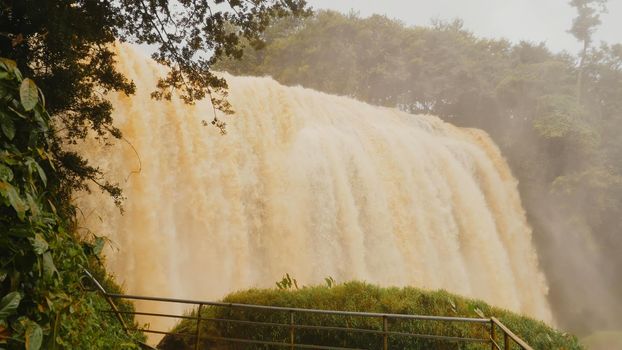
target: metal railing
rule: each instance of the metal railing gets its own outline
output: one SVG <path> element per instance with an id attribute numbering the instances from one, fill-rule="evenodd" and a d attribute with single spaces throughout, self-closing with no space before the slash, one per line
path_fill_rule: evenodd
<path id="1" fill-rule="evenodd" d="M 519 349 L 533 350 L 529 345 L 517 336 L 496 318 L 491 316 L 490 323 L 490 334 L 491 350 L 504 350 L 511 349 L 513 344 L 518 345 Z M 502 331 L 500 335 L 503 339 L 503 347 L 498 344 L 495 335 L 495 331 L 497 327 Z"/>
<path id="2" fill-rule="evenodd" d="M 217 342 L 262 345 L 295 349 L 334 349 L 351 350 L 359 348 L 308 344 L 296 341 L 297 332 L 308 330 L 330 332 L 356 333 L 377 335 L 382 343 L 376 348 L 389 349 L 389 338 L 419 338 L 431 341 L 480 344 L 483 349 L 500 350 L 509 350 L 513 349 L 534 350 L 495 318 L 473 318 L 357 312 L 309 309 L 193 300 L 140 296 L 108 293 L 89 272 L 85 272 L 109 303 L 111 309 L 101 311 L 114 313 L 126 332 L 136 331 L 155 334 L 193 338 L 194 349 L 198 350 L 202 341 L 207 340 Z M 454 323 L 467 323 L 481 328 L 481 337 L 456 336 L 407 332 L 389 329 L 391 322 L 396 320 L 410 321 Z M 287 341 L 275 339 L 270 340 L 220 336 L 201 334 L 201 325 L 208 322 L 243 325 L 251 327 L 276 327 L 288 331 Z M 142 316 L 196 321 L 193 333 L 182 333 L 137 327 L 129 329 L 122 315 L 135 316 Z M 263 311 L 288 313 L 288 322 L 275 322 L 253 321 L 229 318 L 204 317 L 202 313 L 205 307 L 227 308 L 231 310 Z M 126 300 L 193 305 L 197 307 L 196 313 L 181 315 L 140 311 L 120 311 L 113 300 Z M 303 324 L 296 322 L 297 316 L 303 314 L 326 315 L 374 319 L 381 325 L 381 329 Z M 154 349 L 145 344 L 140 344 L 146 349 Z M 500 344 L 499 339 L 504 341 Z"/>

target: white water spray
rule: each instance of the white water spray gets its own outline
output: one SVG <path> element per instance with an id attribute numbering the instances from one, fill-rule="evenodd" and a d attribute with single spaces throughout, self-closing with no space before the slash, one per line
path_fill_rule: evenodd
<path id="1" fill-rule="evenodd" d="M 176 99 L 170 102 L 151 100 L 150 93 L 165 70 L 126 46 L 119 51 L 119 69 L 137 84 L 136 96 L 112 95 L 115 122 L 136 151 L 123 141 L 108 149 L 89 141 L 79 149 L 120 183 L 126 196 L 124 216 L 103 194 L 83 195 L 76 199 L 85 214 L 84 224 L 95 232 L 109 235 L 117 248 L 108 251 L 108 264 L 129 293 L 184 298 L 217 299 L 232 291 L 253 287 L 271 287 L 287 272 L 303 284 L 319 284 L 329 275 L 337 281 L 363 280 L 383 285 L 414 286 L 432 289 L 441 288 L 547 321 L 552 319 L 546 296 L 548 290 L 531 243 L 531 235 L 516 187 L 517 183 L 496 146 L 483 131 L 459 129 L 432 116 L 416 116 L 302 88 L 283 87 L 270 78 L 227 77 L 235 115 L 228 119 L 228 135 L 222 137 L 214 127 L 201 127 L 201 119 L 211 120 L 212 108 L 208 101 L 189 106 Z"/>

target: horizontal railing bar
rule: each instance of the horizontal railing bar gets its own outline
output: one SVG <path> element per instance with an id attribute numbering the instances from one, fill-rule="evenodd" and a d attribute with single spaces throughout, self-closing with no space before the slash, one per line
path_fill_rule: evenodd
<path id="1" fill-rule="evenodd" d="M 390 331 L 385 333 L 389 335 L 402 336 L 408 336 L 418 338 L 423 338 L 439 340 L 452 341 L 465 342 L 469 342 L 488 343 L 489 341 L 488 339 L 478 338 L 465 338 L 449 336 L 431 335 L 412 333 L 398 332 L 394 332 Z"/>
<path id="2" fill-rule="evenodd" d="M 347 316 L 374 317 L 380 318 L 384 317 L 396 319 L 397 318 L 417 320 L 441 321 L 454 322 L 489 323 L 491 319 L 485 318 L 473 318 L 455 317 L 435 316 L 396 314 L 377 313 L 346 311 L 341 311 L 297 308 L 255 305 L 234 303 L 216 302 L 202 301 L 182 299 L 165 298 L 115 294 L 108 294 L 109 297 L 119 299 L 126 299 L 152 301 L 187 304 L 218 306 L 220 307 L 243 308 L 304 313 L 310 313 Z"/>
<path id="3" fill-rule="evenodd" d="M 307 349 L 321 349 L 330 350 L 334 349 L 339 350 L 363 350 L 365 349 L 343 347 L 327 346 L 307 344 L 296 344 L 277 342 L 273 342 L 256 340 L 236 338 L 229 338 L 221 337 L 207 336 L 202 338 L 206 339 L 215 340 L 219 340 L 233 342 L 238 342 L 256 344 L 270 345 L 286 347 L 291 347 Z"/>
<path id="4" fill-rule="evenodd" d="M 168 314 L 158 313 L 142 312 L 120 311 L 119 310 L 118 314 L 130 315 L 151 316 L 158 317 L 175 318 L 192 320 L 196 320 L 199 318 L 192 316 L 178 315 Z M 101 310 L 101 312 L 110 313 L 117 313 L 111 310 Z M 204 318 L 201 319 L 204 320 Z"/>
<path id="5" fill-rule="evenodd" d="M 388 335 L 409 336 L 419 338 L 430 339 L 434 340 L 455 341 L 477 342 L 482 343 L 488 343 L 490 340 L 475 338 L 466 338 L 442 336 L 417 334 L 397 332 L 387 332 Z M 257 340 L 235 338 L 231 338 L 208 336 L 201 336 L 201 339 L 224 340 L 238 342 L 243 342 L 268 345 L 291 346 L 291 343 L 286 343 L 272 342 Z M 193 337 L 193 335 L 188 333 L 176 333 L 145 329 L 133 329 L 131 330 L 166 335 L 178 335 L 182 336 Z M 296 347 L 304 348 L 308 348 L 310 347 L 320 349 L 354 349 L 352 348 L 326 347 L 318 345 L 300 344 L 295 344 Z M 381 330 L 379 333 L 384 334 Z M 494 344 L 499 348 L 498 345 Z"/>
<path id="6" fill-rule="evenodd" d="M 252 325 L 266 326 L 283 327 L 290 328 L 293 326 L 290 324 L 277 323 L 267 322 L 262 322 L 241 320 L 229 319 L 211 318 L 207 318 L 201 317 L 200 320 L 203 321 L 209 321 L 229 323 L 247 324 Z M 165 314 L 154 313 L 138 312 L 129 312 L 119 312 L 125 314 L 137 315 L 150 316 L 160 317 L 179 318 L 191 320 L 198 320 L 198 317 L 190 316 L 173 315 Z M 302 326 L 300 325 L 292 325 L 295 327 Z M 110 313 L 113 311 L 103 311 Z M 347 327 L 342 329 L 348 329 Z"/>
<path id="7" fill-rule="evenodd" d="M 338 331 L 351 332 L 360 333 L 377 334 L 381 334 L 385 333 L 381 330 L 355 328 L 341 327 L 327 326 L 305 325 L 301 325 L 297 324 L 295 325 L 291 325 L 289 326 L 299 330 L 329 330 Z"/>
<path id="8" fill-rule="evenodd" d="M 533 350 L 533 348 L 532 348 L 517 336 L 509 329 L 496 318 L 495 317 L 491 317 L 491 321 L 504 331 L 503 332 L 507 334 L 511 339 L 525 350 Z"/>
<path id="9" fill-rule="evenodd" d="M 258 340 L 235 338 L 218 337 L 210 336 L 201 336 L 200 339 L 219 340 L 221 341 L 238 342 L 255 344 L 270 345 L 288 347 L 293 346 L 290 343 L 274 342 Z M 317 349 L 326 349 L 349 350 L 363 350 L 365 349 L 328 346 L 317 345 L 307 344 L 294 344 L 294 347 L 298 348 Z M 185 333 L 176 333 L 168 332 L 146 329 L 135 328 L 129 330 L 136 331 L 141 331 L 141 332 L 158 334 L 167 335 L 177 335 L 190 337 L 194 338 L 195 336 L 193 334 Z"/>
<path id="10" fill-rule="evenodd" d="M 293 328 L 301 330 L 327 330 L 360 333 L 376 334 L 379 335 L 385 334 L 385 332 L 381 330 L 368 329 L 344 327 L 322 326 L 297 324 L 293 325 L 289 324 L 266 322 L 249 321 L 229 319 L 209 318 L 201 318 L 201 321 L 209 321 L 231 323 L 265 326 L 281 327 L 286 328 Z M 434 335 L 426 335 L 413 333 L 395 332 L 386 332 L 386 334 L 392 335 L 409 336 L 421 338 L 439 339 L 457 341 L 459 340 L 469 342 L 488 342 L 488 339 L 476 338 L 467 338 L 453 337 Z M 155 313 L 137 312 L 133 312 L 123 311 L 122 314 L 129 314 L 149 316 L 156 316 L 197 320 L 197 317 L 188 316 L 172 315 Z M 174 335 L 179 333 L 170 333 Z M 112 311 L 104 311 L 108 313 Z"/>
<path id="11" fill-rule="evenodd" d="M 291 325 L 289 326 L 297 329 L 324 330 L 342 331 L 347 332 L 364 333 L 380 335 L 388 334 L 389 335 L 404 336 L 408 336 L 422 338 L 431 338 L 456 341 L 476 342 L 487 343 L 489 339 L 479 338 L 467 338 L 433 335 L 428 335 L 413 333 L 400 332 L 369 329 L 354 328 L 338 327 L 324 326 L 304 325 Z"/>
<path id="12" fill-rule="evenodd" d="M 131 328 L 128 330 L 132 331 L 136 331 L 141 332 L 158 334 L 167 335 L 177 335 L 182 336 L 193 337 L 196 335 L 189 333 L 179 333 L 162 331 L 146 329 L 142 328 Z"/>

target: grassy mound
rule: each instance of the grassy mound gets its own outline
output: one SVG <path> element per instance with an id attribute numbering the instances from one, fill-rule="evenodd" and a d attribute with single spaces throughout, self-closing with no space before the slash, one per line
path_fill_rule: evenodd
<path id="1" fill-rule="evenodd" d="M 414 288 L 384 288 L 361 282 L 350 282 L 338 285 L 306 287 L 294 290 L 272 289 L 255 289 L 234 293 L 224 298 L 224 302 L 305 308 L 386 313 L 468 317 L 495 316 L 535 349 L 583 349 L 576 337 L 555 330 L 542 322 L 501 309 L 492 307 L 481 301 L 460 297 L 444 291 L 426 291 Z M 363 348 L 381 348 L 382 337 L 376 334 L 356 333 L 346 333 L 339 331 L 300 330 L 296 329 L 296 343 Z M 391 320 L 389 326 L 391 331 L 407 332 L 467 337 L 484 337 L 489 330 L 484 325 L 465 323 L 448 323 L 432 321 Z M 253 326 L 221 322 L 203 322 L 201 334 L 207 336 L 259 339 L 269 341 L 286 342 L 289 338 L 289 330 L 283 327 Z M 221 307 L 205 307 L 201 313 L 201 318 L 221 318 L 289 324 L 289 312 L 270 312 L 259 310 L 231 310 Z M 296 314 L 296 324 L 363 328 L 381 330 L 383 322 L 379 319 L 311 314 Z M 459 344 L 419 338 L 390 336 L 389 348 L 412 349 L 482 349 L 488 347 L 481 344 Z M 164 350 L 195 349 L 193 336 L 174 335 L 165 337 L 158 347 Z M 239 349 L 261 349 L 258 345 L 215 343 L 204 338 L 200 348 Z M 194 334 L 196 320 L 183 320 L 172 331 L 177 333 Z M 196 310 L 191 313 L 196 316 Z"/>

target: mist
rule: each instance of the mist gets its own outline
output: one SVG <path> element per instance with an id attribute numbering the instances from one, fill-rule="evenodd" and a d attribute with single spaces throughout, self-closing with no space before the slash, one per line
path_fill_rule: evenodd
<path id="1" fill-rule="evenodd" d="M 621 31 L 620 2 L 609 2 L 605 8 L 593 2 L 587 3 L 597 21 L 587 29 L 575 26 L 578 10 L 565 2 L 471 2 L 443 1 L 431 5 L 393 1 L 378 3 L 354 1 L 338 2 L 310 1 L 315 7 L 336 9 L 343 12 L 320 11 L 310 19 L 277 23 L 266 34 L 268 47 L 258 53 L 249 53 L 240 61 L 223 60 L 218 68 L 235 74 L 267 75 L 286 85 L 300 85 L 333 94 L 348 96 L 374 104 L 397 108 L 413 114 L 432 114 L 458 126 L 482 129 L 497 143 L 518 181 L 522 202 L 534 232 L 533 241 L 550 287 L 549 297 L 558 326 L 583 336 L 604 330 L 622 330 L 622 314 L 620 306 L 622 264 L 619 219 L 622 215 L 622 147 L 617 140 L 622 128 L 622 48 L 616 35 Z"/>
<path id="2" fill-rule="evenodd" d="M 568 32 L 576 12 L 566 0 L 543 1 L 533 0 L 513 0 L 507 1 L 479 0 L 463 1 L 455 0 L 423 1 L 419 0 L 413 1 L 391 0 L 384 1 L 352 0 L 331 1 L 327 0 L 311 0 L 307 2 L 317 10 L 328 9 L 346 13 L 353 11 L 364 17 L 378 14 L 402 21 L 406 25 L 429 25 L 432 19 L 449 21 L 458 18 L 464 21 L 465 27 L 480 37 L 500 39 L 504 38 L 516 43 L 522 41 L 543 42 L 554 52 L 565 51 L 577 53 L 582 47 Z M 620 42 L 622 30 L 622 1 L 609 1 L 607 5 L 608 11 L 601 16 L 602 24 L 594 34 L 595 42 L 605 41 L 611 43 Z"/>

